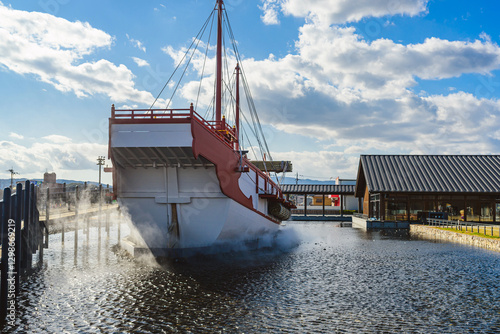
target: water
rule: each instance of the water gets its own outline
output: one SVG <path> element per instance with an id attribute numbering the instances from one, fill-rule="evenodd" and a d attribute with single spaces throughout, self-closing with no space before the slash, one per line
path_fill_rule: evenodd
<path id="1" fill-rule="evenodd" d="M 338 223 L 288 223 L 281 241 L 293 240 L 293 232 L 299 235 L 298 246 L 283 242 L 277 251 L 262 250 L 193 258 L 178 262 L 172 261 L 156 266 L 131 260 L 112 251 L 117 235 L 116 226 L 111 229 L 111 238 L 98 244 L 96 228 L 92 230 L 90 246 L 85 244 L 85 238 L 81 233 L 76 258 L 73 246 L 72 233 L 67 233 L 65 246 L 61 247 L 60 234 L 51 236 L 50 249 L 46 250 L 44 267 L 38 273 L 23 282 L 21 306 L 17 315 L 16 326 L 4 328 L 4 332 L 27 333 L 263 333 L 319 333 L 402 332 L 411 333 L 452 332 L 491 333 L 500 331 L 500 254 L 460 245 L 413 240 L 403 236 L 388 236 L 377 232 L 369 233 L 354 229 L 338 227 Z"/>

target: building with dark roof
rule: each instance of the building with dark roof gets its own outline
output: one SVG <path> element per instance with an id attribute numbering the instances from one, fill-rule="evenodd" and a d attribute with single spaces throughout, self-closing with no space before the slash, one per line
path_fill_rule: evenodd
<path id="1" fill-rule="evenodd" d="M 420 216 L 433 212 L 442 213 L 447 219 L 481 222 L 500 222 L 500 155 L 362 155 L 360 159 L 355 192 L 355 196 L 363 199 L 363 214 L 369 217 L 387 221 L 413 221 L 418 220 Z"/>

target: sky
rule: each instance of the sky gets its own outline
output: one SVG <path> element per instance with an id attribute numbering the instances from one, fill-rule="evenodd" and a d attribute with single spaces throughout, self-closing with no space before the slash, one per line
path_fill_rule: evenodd
<path id="1" fill-rule="evenodd" d="M 226 0 L 225 5 L 268 145 L 274 160 L 290 160 L 300 177 L 326 180 L 337 178 L 355 178 L 360 154 L 500 154 L 500 25 L 498 21 L 500 2 L 479 0 Z M 98 181 L 97 156 L 107 156 L 108 126 L 111 105 L 127 108 L 148 108 L 160 92 L 183 52 L 190 44 L 213 9 L 215 0 L 118 1 L 34 0 L 14 1 L 0 0 L 0 178 L 11 177 L 6 169 L 14 168 L 23 178 L 41 178 L 45 171 L 57 173 L 58 178 Z M 202 54 L 194 55 L 194 64 L 171 107 L 186 108 L 196 99 Z M 157 106 L 168 103 L 169 95 L 161 95 Z M 198 111 L 210 104 L 202 95 Z M 102 182 L 111 183 L 110 174 L 104 174 Z"/>

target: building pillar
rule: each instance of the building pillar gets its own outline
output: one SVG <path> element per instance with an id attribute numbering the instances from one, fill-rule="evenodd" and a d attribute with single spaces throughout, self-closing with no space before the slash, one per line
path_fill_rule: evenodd
<path id="1" fill-rule="evenodd" d="M 382 221 L 385 217 L 385 194 L 379 194 L 379 215 L 378 219 Z"/>
<path id="2" fill-rule="evenodd" d="M 340 195 L 340 214 L 342 218 L 343 216 L 343 212 L 344 196 L 342 195 Z"/>
<path id="3" fill-rule="evenodd" d="M 496 201 L 493 201 L 493 207 L 492 205 L 493 211 L 493 222 L 497 222 L 498 221 L 498 217 L 496 215 L 496 208 L 497 204 Z"/>
<path id="4" fill-rule="evenodd" d="M 325 215 L 325 194 L 323 194 L 322 197 L 322 214 L 324 218 Z"/>
<path id="5" fill-rule="evenodd" d="M 410 222 L 410 197 L 408 194 L 407 197 L 406 207 L 407 215 L 407 221 Z"/>
<path id="6" fill-rule="evenodd" d="M 467 197 L 465 194 L 464 199 L 464 221 L 467 221 L 467 206 L 468 200 L 467 202 Z M 437 207 L 437 202 L 436 205 Z"/>
<path id="7" fill-rule="evenodd" d="M 304 216 L 307 216 L 307 194 L 304 194 Z"/>

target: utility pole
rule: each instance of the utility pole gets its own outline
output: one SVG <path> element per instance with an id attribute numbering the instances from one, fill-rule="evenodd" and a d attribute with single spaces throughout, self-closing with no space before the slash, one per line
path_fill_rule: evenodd
<path id="1" fill-rule="evenodd" d="M 299 176 L 298 171 L 296 174 L 296 186 L 298 184 Z"/>
<path id="2" fill-rule="evenodd" d="M 97 159 L 97 164 L 99 167 L 99 185 L 101 185 L 101 166 L 103 166 L 105 162 L 105 157 L 103 156 L 99 156 Z"/>
<path id="3" fill-rule="evenodd" d="M 13 167 L 10 169 L 6 171 L 10 172 L 11 176 L 11 181 L 10 188 L 12 191 L 13 187 L 14 175 L 19 174 L 19 173 L 14 171 Z"/>

